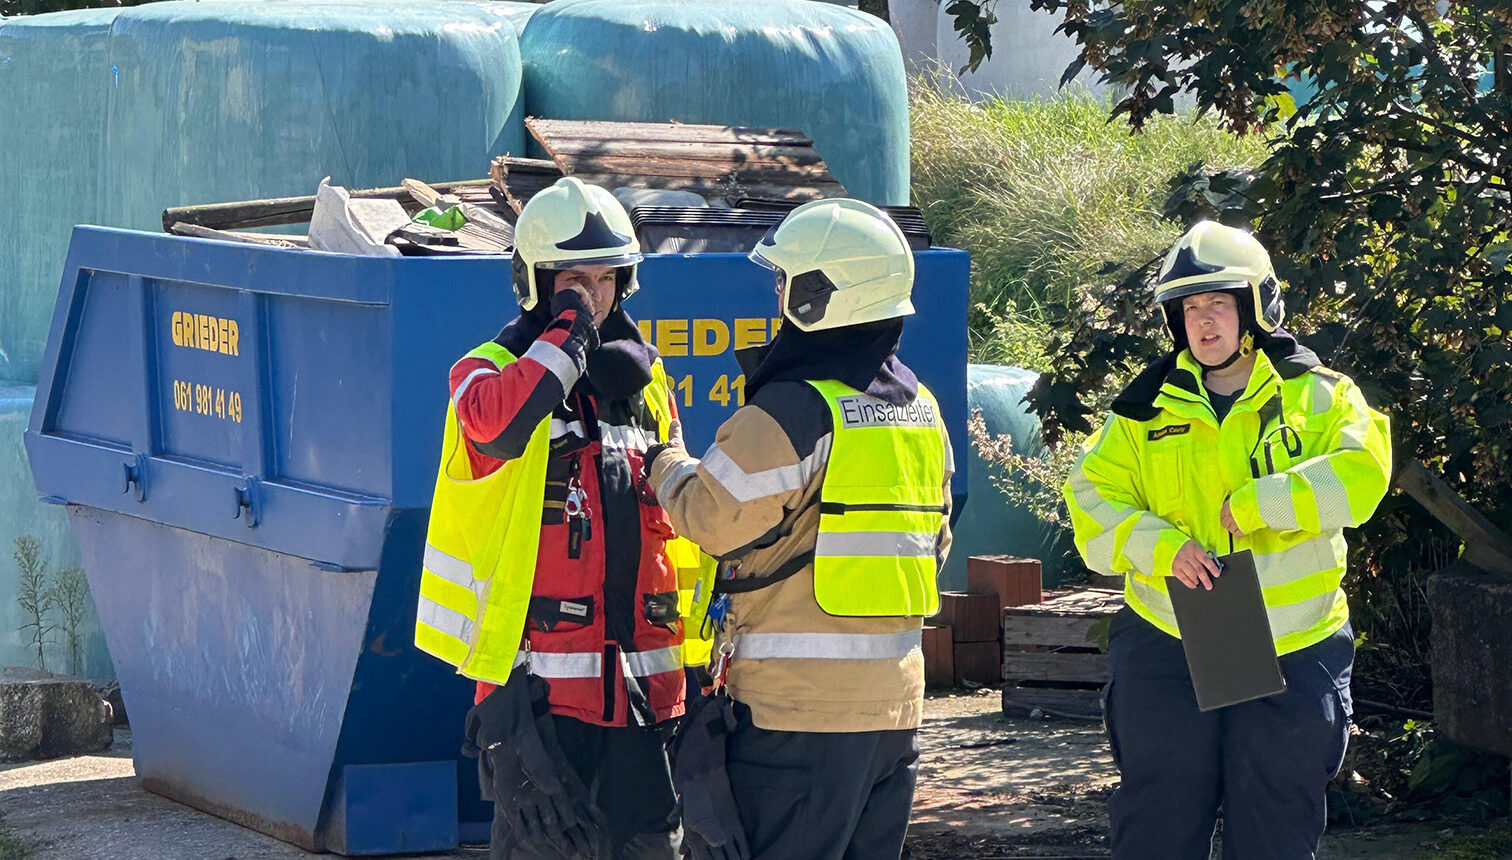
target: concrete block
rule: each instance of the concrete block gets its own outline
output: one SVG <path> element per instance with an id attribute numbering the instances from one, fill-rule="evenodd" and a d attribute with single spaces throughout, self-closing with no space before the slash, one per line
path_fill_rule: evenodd
<path id="1" fill-rule="evenodd" d="M 89 681 L 24 669 L 9 668 L 0 675 L 0 761 L 19 761 L 76 755 L 107 749 L 112 741 L 112 709 Z"/>
<path id="2" fill-rule="evenodd" d="M 1038 560 L 1005 555 L 991 555 L 969 557 L 967 564 L 967 592 L 993 594 L 999 598 L 998 615 L 1006 607 L 1039 604 L 1043 599 L 1043 581 L 1041 565 Z"/>
<path id="3" fill-rule="evenodd" d="M 1505 756 L 1512 756 L 1512 674 L 1506 667 L 1512 651 L 1512 579 L 1487 574 L 1467 564 L 1457 563 L 1428 579 L 1427 596 L 1432 615 L 1431 662 L 1436 724 L 1452 741 Z"/>

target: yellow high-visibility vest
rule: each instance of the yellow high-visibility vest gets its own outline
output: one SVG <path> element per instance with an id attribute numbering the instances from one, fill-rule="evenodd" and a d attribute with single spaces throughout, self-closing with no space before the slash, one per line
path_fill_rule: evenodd
<path id="1" fill-rule="evenodd" d="M 504 684 L 514 666 L 524 630 L 538 552 L 549 444 L 549 418 L 543 419 L 533 431 L 523 454 L 486 476 L 474 477 L 454 403 L 448 404 L 442 454 L 431 510 L 419 591 L 415 640 L 417 647 L 457 667 L 459 674 L 497 684 Z M 467 358 L 485 358 L 501 369 L 516 360 L 514 354 L 490 341 L 469 352 Z"/>
<path id="2" fill-rule="evenodd" d="M 832 445 L 821 493 L 819 526 L 814 559 L 815 599 L 827 613 L 840 616 L 929 616 L 938 612 L 937 543 L 945 510 L 944 488 L 949 442 L 935 397 L 921 384 L 915 401 L 899 407 L 835 381 L 809 381 L 829 403 L 833 419 Z"/>
<path id="3" fill-rule="evenodd" d="M 549 447 L 549 415 L 534 428 L 523 453 L 484 477 L 474 477 L 453 403 L 448 406 L 441 459 L 431 511 L 420 584 L 415 639 L 418 648 L 456 667 L 460 675 L 502 685 L 518 661 L 538 555 Z M 658 423 L 660 440 L 665 441 L 670 427 L 670 393 L 664 369 L 659 359 L 652 366 L 653 381 L 645 390 L 646 405 Z M 469 352 L 467 358 L 486 358 L 501 370 L 517 358 L 501 346 L 490 341 Z"/>
<path id="4" fill-rule="evenodd" d="M 714 576 L 714 560 L 701 552 L 697 546 L 686 538 L 678 537 L 668 542 L 666 548 L 669 563 L 677 573 L 679 614 L 683 622 L 682 658 L 685 666 L 707 665 L 712 653 L 712 631 L 705 631 L 703 621 L 705 617 Z M 657 420 L 659 443 L 669 439 L 672 389 L 659 358 L 652 366 L 653 382 L 644 390 L 648 407 Z M 700 587 L 703 578 L 709 581 Z"/>
<path id="5" fill-rule="evenodd" d="M 717 571 L 717 561 L 700 550 L 698 546 L 686 538 L 679 537 L 667 543 L 668 556 L 677 572 L 678 582 L 678 609 L 683 622 L 683 661 L 685 666 L 703 666 L 708 664 L 712 656 L 714 630 L 705 621 L 713 593 L 713 587 Z"/>

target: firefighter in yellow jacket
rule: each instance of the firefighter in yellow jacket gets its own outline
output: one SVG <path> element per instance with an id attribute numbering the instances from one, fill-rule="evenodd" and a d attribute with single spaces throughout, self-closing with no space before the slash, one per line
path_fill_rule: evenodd
<path id="1" fill-rule="evenodd" d="M 1389 420 L 1369 406 L 1352 380 L 1327 368 L 1281 327 L 1285 306 L 1267 252 L 1247 231 L 1201 221 L 1172 248 L 1158 274 L 1155 298 L 1163 310 L 1176 349 L 1143 371 L 1116 399 L 1105 425 L 1090 439 L 1064 488 L 1078 548 L 1091 569 L 1125 577 L 1126 608 L 1114 618 L 1109 638 L 1110 683 L 1105 694 L 1106 723 L 1123 782 L 1110 801 L 1112 847 L 1115 858 L 1206 858 L 1221 809 L 1224 858 L 1311 859 L 1325 826 L 1325 786 L 1339 768 L 1347 744 L 1353 640 L 1342 582 L 1347 562 L 1343 530 L 1369 519 L 1390 483 Z M 1232 548 L 1252 550 L 1287 688 L 1279 695 L 1199 713 L 1166 585 L 1171 575 L 1187 588 L 1208 588 L 1221 571 L 1212 557 Z"/>
<path id="2" fill-rule="evenodd" d="M 712 617 L 722 623 L 715 676 L 725 686 L 681 726 L 674 764 L 689 847 L 695 858 L 897 858 L 901 851 L 916 777 L 916 731 L 922 716 L 922 618 L 937 611 L 936 575 L 947 549 L 951 448 L 934 398 L 895 355 L 905 316 L 912 313 L 913 259 L 901 230 L 877 208 L 855 200 L 824 200 L 798 207 L 757 246 L 751 258 L 775 272 L 783 325 L 771 344 L 739 354 L 750 399 L 717 431 L 715 443 L 698 459 L 674 444 L 651 449 L 651 484 L 676 529 L 722 560 Z"/>

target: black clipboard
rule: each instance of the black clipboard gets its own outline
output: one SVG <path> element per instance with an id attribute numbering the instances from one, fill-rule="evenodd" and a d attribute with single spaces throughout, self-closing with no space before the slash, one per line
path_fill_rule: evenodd
<path id="1" fill-rule="evenodd" d="M 1253 556 L 1248 549 L 1217 558 L 1222 574 L 1213 579 L 1213 589 L 1189 588 L 1176 577 L 1167 577 L 1167 588 L 1176 618 L 1200 711 L 1208 711 L 1280 693 L 1287 687 L 1278 659 Z"/>

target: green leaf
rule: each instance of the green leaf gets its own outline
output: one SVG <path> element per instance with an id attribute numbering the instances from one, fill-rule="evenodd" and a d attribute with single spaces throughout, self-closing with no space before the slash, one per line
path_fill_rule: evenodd
<path id="1" fill-rule="evenodd" d="M 1297 112 L 1297 106 L 1292 95 L 1286 91 L 1269 96 L 1265 100 L 1266 108 L 1271 115 L 1281 120 L 1291 119 Z"/>

